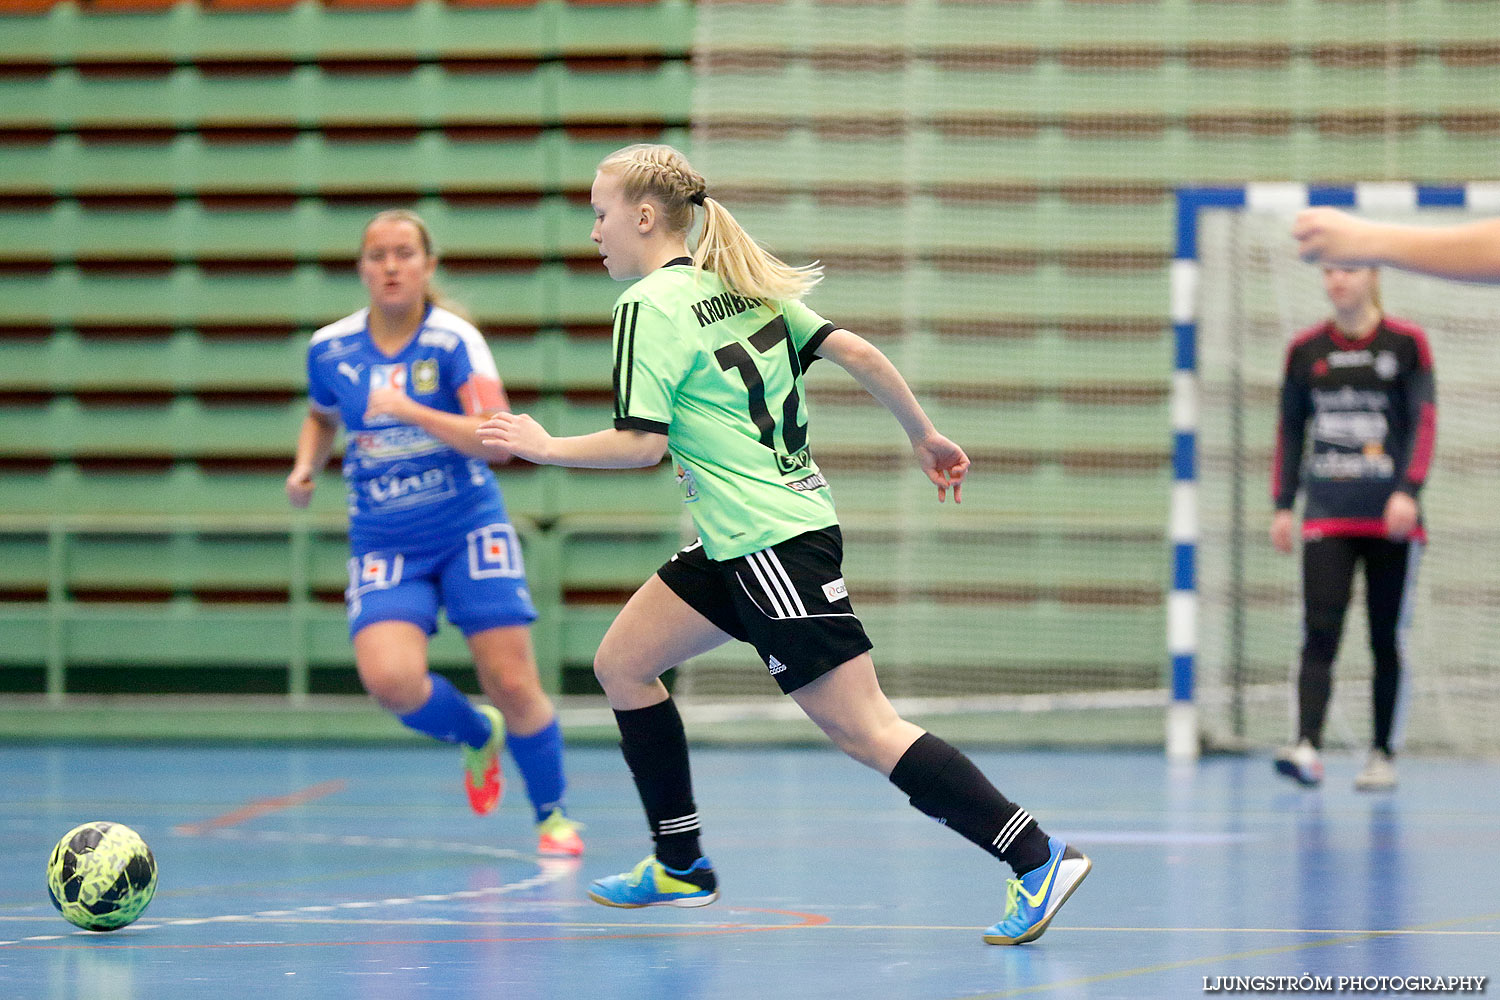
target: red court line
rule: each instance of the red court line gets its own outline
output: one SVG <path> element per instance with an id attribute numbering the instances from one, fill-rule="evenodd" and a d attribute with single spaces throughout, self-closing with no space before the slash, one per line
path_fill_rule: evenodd
<path id="1" fill-rule="evenodd" d="M 197 835 L 213 830 L 234 826 L 266 814 L 290 808 L 320 798 L 341 792 L 347 785 L 345 779 L 333 779 L 283 796 L 254 800 L 241 807 L 199 823 L 178 825 L 173 832 L 181 835 Z"/>

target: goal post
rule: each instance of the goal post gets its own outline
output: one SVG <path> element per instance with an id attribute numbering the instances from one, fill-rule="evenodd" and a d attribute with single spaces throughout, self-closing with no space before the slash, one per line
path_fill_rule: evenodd
<path id="1" fill-rule="evenodd" d="M 1167 610 L 1167 643 L 1171 677 L 1166 746 L 1172 758 L 1194 758 L 1202 748 L 1261 749 L 1290 738 L 1301 620 L 1299 562 L 1269 552 L 1269 469 L 1282 364 L 1290 337 L 1330 314 L 1315 268 L 1300 262 L 1289 230 L 1294 214 L 1303 207 L 1326 204 L 1395 223 L 1439 224 L 1500 214 L 1500 183 L 1435 186 L 1383 182 L 1337 186 L 1272 183 L 1179 189 L 1170 289 L 1175 361 L 1171 398 L 1174 480 L 1169 520 L 1171 593 Z M 1500 581 L 1500 452 L 1500 288 L 1452 283 L 1387 269 L 1381 275 L 1384 310 L 1422 325 L 1434 350 L 1440 412 L 1438 450 L 1423 503 L 1430 538 L 1420 569 L 1402 693 L 1409 746 L 1463 753 L 1500 753 L 1493 713 L 1500 701 L 1500 626 L 1493 611 Z M 1369 738 L 1370 660 L 1359 586 L 1345 623 L 1328 723 L 1330 746 L 1362 746 Z"/>

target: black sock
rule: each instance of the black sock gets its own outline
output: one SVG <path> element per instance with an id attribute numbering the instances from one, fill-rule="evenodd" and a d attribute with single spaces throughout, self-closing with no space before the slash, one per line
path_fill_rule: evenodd
<path id="1" fill-rule="evenodd" d="M 663 702 L 646 708 L 614 712 L 621 735 L 622 753 L 633 776 L 650 825 L 658 860 L 669 868 L 684 870 L 700 857 L 698 814 L 693 799 L 687 746 L 682 721 L 671 697 Z"/>
<path id="2" fill-rule="evenodd" d="M 903 754 L 890 775 L 891 782 L 909 796 L 910 805 L 933 817 L 1011 866 L 1019 876 L 1045 864 L 1050 856 L 1048 838 L 1028 812 L 1006 799 L 964 754 L 931 733 L 925 733 Z"/>

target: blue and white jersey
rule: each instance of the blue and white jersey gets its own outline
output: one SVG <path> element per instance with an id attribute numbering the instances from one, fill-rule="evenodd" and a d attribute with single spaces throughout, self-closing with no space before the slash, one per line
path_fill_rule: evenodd
<path id="1" fill-rule="evenodd" d="M 322 413 L 337 414 L 347 431 L 343 472 L 348 494 L 351 544 L 356 551 L 391 547 L 421 548 L 450 538 L 476 523 L 506 521 L 500 490 L 487 462 L 464 455 L 422 429 L 387 417 L 365 419 L 370 392 L 393 385 L 430 408 L 457 414 L 488 413 L 505 406 L 495 361 L 477 328 L 447 310 L 430 306 L 417 333 L 399 353 L 388 356 L 373 343 L 366 308 L 317 330 L 309 344 L 307 365 L 311 406 Z"/>

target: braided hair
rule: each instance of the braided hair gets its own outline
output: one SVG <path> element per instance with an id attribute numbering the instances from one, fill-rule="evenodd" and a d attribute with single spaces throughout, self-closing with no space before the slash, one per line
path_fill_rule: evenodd
<path id="1" fill-rule="evenodd" d="M 706 194 L 706 181 L 674 146 L 657 144 L 635 144 L 610 153 L 599 165 L 598 171 L 620 177 L 622 194 L 629 204 L 649 199 L 658 205 L 668 232 L 686 237 L 693 225 L 695 206 L 703 207 L 703 229 L 692 255 L 695 268 L 714 272 L 729 291 L 744 297 L 775 301 L 799 300 L 822 279 L 822 267 L 816 264 L 796 268 L 778 259 L 750 237 L 725 206 Z"/>

